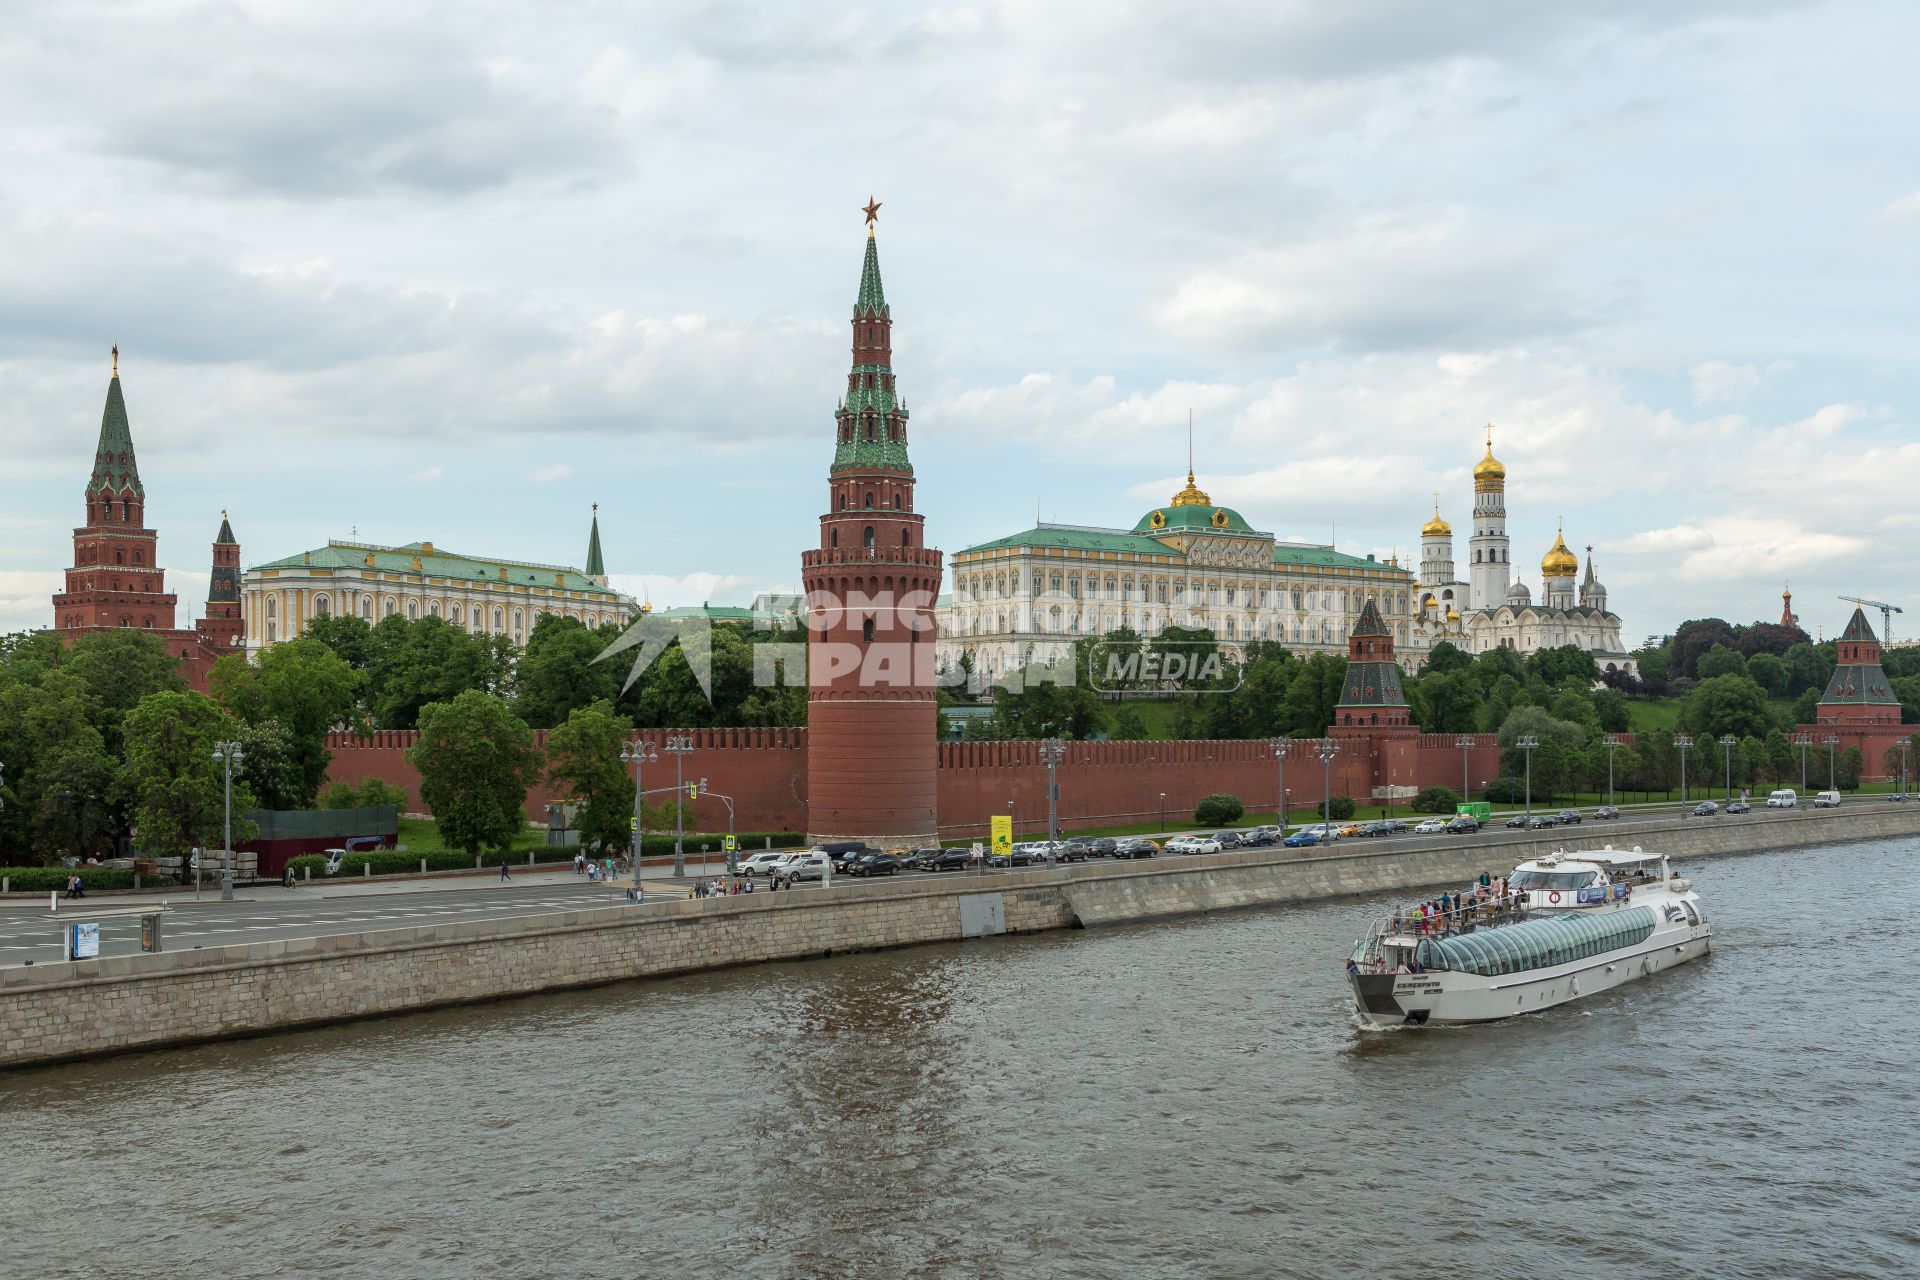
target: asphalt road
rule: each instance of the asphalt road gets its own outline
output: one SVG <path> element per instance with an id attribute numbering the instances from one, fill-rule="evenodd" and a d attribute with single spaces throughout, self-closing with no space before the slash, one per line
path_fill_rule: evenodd
<path id="1" fill-rule="evenodd" d="M 538 914 L 616 904 L 624 899 L 617 881 L 613 891 L 562 871 L 520 875 L 506 884 L 486 877 L 390 883 L 316 882 L 289 891 L 274 884 L 243 888 L 238 902 L 220 903 L 216 896 L 195 906 L 190 894 L 170 896 L 164 927 L 164 948 L 172 950 Z M 138 905 L 132 900 L 106 897 L 64 903 L 57 915 L 49 915 L 46 899 L 0 904 L 0 966 L 61 960 L 61 925 L 103 911 L 119 912 Z M 1341 840 L 1337 847 L 1388 850 L 1470 838 L 1493 851 L 1511 840 L 1559 836 L 1571 847 L 1632 846 L 1640 829 L 1675 821 L 1677 812 L 1668 809 L 1540 832 L 1505 828 L 1499 820 L 1473 838 L 1441 834 Z M 137 918 L 103 919 L 109 955 L 137 949 Z M 649 876 L 648 894 L 683 896 L 693 881 Z M 1749 814 L 1686 819 L 1699 822 L 1753 823 L 1784 815 L 1761 808 Z M 964 872 L 900 874 L 892 879 L 968 875 Z M 1509 870 L 1490 854 L 1489 870 Z"/>

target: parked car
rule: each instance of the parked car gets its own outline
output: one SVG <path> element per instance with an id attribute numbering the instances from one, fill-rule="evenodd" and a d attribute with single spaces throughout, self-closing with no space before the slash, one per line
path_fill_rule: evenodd
<path id="1" fill-rule="evenodd" d="M 823 880 L 828 873 L 833 857 L 827 852 L 810 850 L 785 863 L 778 873 L 791 881 Z"/>
<path id="2" fill-rule="evenodd" d="M 1772 790 L 1766 802 L 1766 806 L 1772 808 L 1797 808 L 1798 796 L 1796 791 L 1789 788 Z"/>
<path id="3" fill-rule="evenodd" d="M 1746 814 L 1752 811 L 1751 805 L 1746 800 L 1738 800 L 1727 804 L 1725 811 L 1729 814 Z"/>
<path id="4" fill-rule="evenodd" d="M 1592 816 L 1596 820 L 1610 820 L 1619 819 L 1621 815 L 1620 810 L 1614 805 L 1603 805 L 1596 808 Z"/>
<path id="5" fill-rule="evenodd" d="M 932 857 L 924 858 L 919 862 L 919 869 L 931 872 L 963 870 L 974 864 L 970 849 L 948 848 L 936 852 Z"/>
<path id="6" fill-rule="evenodd" d="M 1344 838 L 1356 837 L 1362 834 L 1365 824 L 1360 822 L 1348 822 L 1337 828 L 1337 836 Z"/>
<path id="7" fill-rule="evenodd" d="M 990 856 L 987 861 L 989 866 L 1000 868 L 1032 866 L 1037 859 L 1028 844 L 1015 844 L 1008 854 Z"/>
<path id="8" fill-rule="evenodd" d="M 1218 841 L 1209 836 L 1196 836 L 1190 835 L 1176 837 L 1165 844 L 1165 851 L 1171 854 L 1194 855 L 1221 852 Z"/>
<path id="9" fill-rule="evenodd" d="M 1908 794 L 1903 792 L 1891 794 L 1887 796 L 1887 802 L 1905 802 L 1909 800 Z"/>
<path id="10" fill-rule="evenodd" d="M 1407 822 L 1397 819 L 1385 819 L 1375 822 L 1369 823 L 1364 834 L 1373 837 L 1390 837 L 1419 830 L 1419 826 L 1410 826 Z"/>
<path id="11" fill-rule="evenodd" d="M 1562 825 L 1579 825 L 1582 820 L 1582 815 L 1578 809 L 1567 808 L 1559 811 L 1556 817 L 1558 822 Z"/>
<path id="12" fill-rule="evenodd" d="M 788 855 L 779 851 L 762 851 L 751 854 L 738 864 L 738 873 L 750 876 L 760 876 L 769 874 L 773 865 Z"/>
<path id="13" fill-rule="evenodd" d="M 1560 825 L 1558 818 L 1552 815 L 1539 814 L 1529 819 L 1526 824 L 1527 829 L 1537 830 L 1542 829 L 1549 829 Z"/>
<path id="14" fill-rule="evenodd" d="M 1303 828 L 1288 836 L 1281 843 L 1286 847 L 1298 848 L 1317 845 L 1323 843 L 1320 829 L 1316 827 Z"/>
<path id="15" fill-rule="evenodd" d="M 1833 790 L 1818 792 L 1814 797 L 1813 808 L 1831 808 L 1838 807 L 1841 802 L 1840 792 Z"/>
<path id="16" fill-rule="evenodd" d="M 1280 826 L 1268 824 L 1252 828 L 1241 835 L 1241 843 L 1243 847 L 1265 847 L 1278 843 L 1283 834 Z"/>
<path id="17" fill-rule="evenodd" d="M 1520 814 L 1509 818 L 1504 825 L 1508 828 L 1512 829 L 1519 828 L 1526 828 L 1529 824 L 1529 818 L 1524 814 Z"/>
<path id="18" fill-rule="evenodd" d="M 1712 801 L 1703 801 L 1692 808 L 1692 816 L 1716 816 L 1719 812 L 1719 805 Z"/>
<path id="19" fill-rule="evenodd" d="M 1127 859 L 1148 858 L 1155 856 L 1160 850 L 1153 840 L 1142 838 L 1132 838 L 1115 842 L 1114 857 Z"/>
<path id="20" fill-rule="evenodd" d="M 1241 833 L 1231 830 L 1224 830 L 1215 833 L 1211 838 L 1218 846 L 1220 850 L 1226 850 L 1238 848 L 1243 844 Z"/>
<path id="21" fill-rule="evenodd" d="M 902 860 L 894 855 L 885 853 L 869 853 L 853 859 L 846 867 L 847 874 L 861 877 L 896 874 L 901 868 Z"/>
<path id="22" fill-rule="evenodd" d="M 1480 823 L 1470 815 L 1462 814 L 1456 816 L 1446 823 L 1446 832 L 1452 834 L 1476 834 L 1480 829 Z"/>
<path id="23" fill-rule="evenodd" d="M 1083 861 L 1096 855 L 1096 840 L 1091 837 L 1076 837 L 1066 841 L 1058 854 L 1063 861 Z"/>
<path id="24" fill-rule="evenodd" d="M 1435 834 L 1444 833 L 1447 829 L 1447 823 L 1439 818 L 1430 818 L 1419 823 L 1413 827 L 1414 834 Z"/>

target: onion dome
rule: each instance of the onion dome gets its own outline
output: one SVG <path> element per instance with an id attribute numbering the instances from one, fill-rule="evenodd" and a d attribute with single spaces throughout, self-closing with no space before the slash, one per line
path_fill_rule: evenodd
<path id="1" fill-rule="evenodd" d="M 1175 507 L 1190 506 L 1212 506 L 1211 499 L 1206 493 L 1198 489 L 1195 482 L 1194 473 L 1189 469 L 1186 487 L 1177 493 L 1172 499 L 1170 505 Z"/>
<path id="2" fill-rule="evenodd" d="M 1450 524 L 1440 517 L 1436 500 L 1433 516 L 1423 527 L 1421 532 L 1423 537 L 1450 537 L 1452 532 Z"/>
<path id="3" fill-rule="evenodd" d="M 1557 532 L 1555 544 L 1543 558 L 1541 565 L 1543 576 L 1549 578 L 1571 578 L 1576 574 L 1579 568 L 1578 560 L 1565 545 L 1563 535 Z"/>
<path id="4" fill-rule="evenodd" d="M 1487 428 L 1487 443 L 1485 456 L 1472 470 L 1476 491 L 1503 490 L 1507 470 L 1493 455 L 1491 449 L 1491 435 L 1492 427 L 1490 423 Z"/>
<path id="5" fill-rule="evenodd" d="M 1449 606 L 1446 615 L 1446 620 L 1451 623 L 1459 621 L 1460 615 L 1456 607 Z"/>
<path id="6" fill-rule="evenodd" d="M 1530 592 L 1524 581 L 1514 580 L 1507 593 L 1507 600 L 1509 604 L 1523 605 L 1530 602 Z"/>

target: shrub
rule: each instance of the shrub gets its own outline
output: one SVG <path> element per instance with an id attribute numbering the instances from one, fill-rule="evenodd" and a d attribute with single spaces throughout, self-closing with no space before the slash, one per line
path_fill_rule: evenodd
<path id="1" fill-rule="evenodd" d="M 1204 826 L 1218 826 L 1230 824 L 1238 820 L 1244 813 L 1244 806 L 1236 796 L 1226 793 L 1216 793 L 1203 798 L 1195 808 L 1194 817 L 1196 824 Z"/>
<path id="2" fill-rule="evenodd" d="M 1356 811 L 1356 805 L 1353 798 L 1346 796 L 1334 796 L 1328 803 L 1327 810 L 1330 817 L 1335 820 L 1347 820 L 1353 818 Z"/>
<path id="3" fill-rule="evenodd" d="M 7 878 L 11 891 L 26 892 L 64 891 L 70 879 L 77 874 L 88 889 L 133 889 L 134 872 L 130 869 L 83 866 L 72 868 L 53 866 L 49 867 L 20 867 L 0 868 L 0 876 Z M 172 882 L 165 873 L 149 873 L 141 877 L 142 887 L 157 887 Z"/>
<path id="4" fill-rule="evenodd" d="M 376 850 L 351 852 L 342 858 L 339 876 L 364 876 L 363 867 L 370 866 L 373 876 L 418 873 L 423 858 L 429 871 L 472 869 L 473 856 L 457 849 L 420 852 Z M 530 849 L 523 847 L 508 851 L 487 851 L 479 855 L 484 867 L 496 867 L 504 861 L 512 866 L 524 866 L 530 852 L 536 863 L 568 862 L 579 850 L 577 846 L 541 846 Z M 752 832 L 735 834 L 741 851 L 763 848 L 770 837 L 775 848 L 797 847 L 806 843 L 803 832 Z M 687 853 L 698 854 L 704 845 L 717 854 L 723 845 L 723 834 L 688 832 L 682 846 Z M 324 876 L 326 856 L 313 854 L 293 857 L 287 862 L 297 875 L 304 870 L 314 877 Z M 657 857 L 672 854 L 673 836 L 645 836 L 642 845 L 642 857 Z"/>
<path id="5" fill-rule="evenodd" d="M 1443 786 L 1434 786 L 1421 789 L 1412 802 L 1411 808 L 1415 813 L 1450 814 L 1455 812 L 1460 800 L 1458 794 Z"/>
<path id="6" fill-rule="evenodd" d="M 1496 779 L 1485 788 L 1483 795 L 1487 802 L 1501 804 L 1513 804 L 1525 802 L 1526 794 L 1524 783 L 1520 780 L 1510 776 L 1503 776 Z"/>

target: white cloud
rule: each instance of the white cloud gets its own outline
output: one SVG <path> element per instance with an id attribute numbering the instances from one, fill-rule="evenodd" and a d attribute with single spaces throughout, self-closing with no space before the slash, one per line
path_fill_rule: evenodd
<path id="1" fill-rule="evenodd" d="M 53 611 L 51 597 L 64 587 L 64 573 L 56 571 L 40 570 L 0 569 L 0 633 L 46 627 L 52 624 Z"/>
<path id="2" fill-rule="evenodd" d="M 1695 401 L 1700 404 L 1736 403 L 1747 398 L 1761 386 L 1762 376 L 1759 369 L 1752 365 L 1733 365 L 1719 361 L 1709 361 L 1696 365 L 1691 372 Z"/>
<path id="3" fill-rule="evenodd" d="M 1602 543 L 1602 550 L 1632 554 L 1651 553 L 1666 554 L 1699 550 L 1715 545 L 1713 535 L 1705 529 L 1689 525 L 1680 525 L 1669 528 L 1643 531 L 1625 538 Z"/>
<path id="4" fill-rule="evenodd" d="M 1823 407 L 1807 418 L 1793 424 L 1788 428 L 1789 432 L 1808 435 L 1820 439 L 1829 438 L 1844 428 L 1867 417 L 1866 406 L 1856 403 L 1832 404 Z"/>
<path id="5" fill-rule="evenodd" d="M 570 477 L 573 473 L 572 468 L 565 464 L 554 464 L 534 472 L 531 478 L 532 482 L 538 484 L 551 484 Z"/>
<path id="6" fill-rule="evenodd" d="M 1920 221 L 1920 190 L 1888 203 L 1873 215 L 1873 220 L 1880 223 L 1903 224 Z"/>

